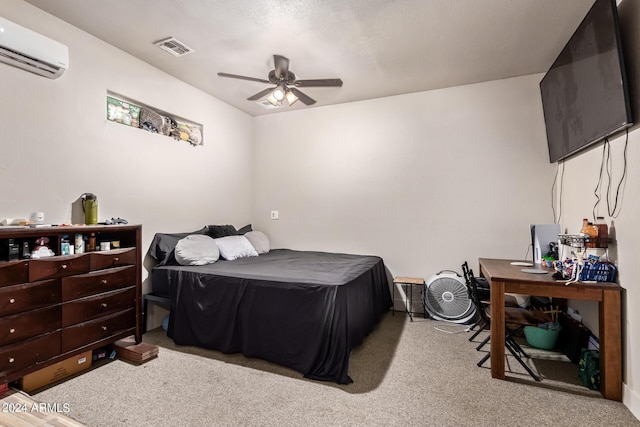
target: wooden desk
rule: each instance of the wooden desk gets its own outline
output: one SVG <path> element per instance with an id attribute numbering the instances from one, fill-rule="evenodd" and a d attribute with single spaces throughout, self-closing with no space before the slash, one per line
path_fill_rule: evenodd
<path id="1" fill-rule="evenodd" d="M 479 263 L 481 273 L 491 284 L 491 370 L 493 378 L 505 379 L 505 334 L 504 293 L 508 292 L 536 296 L 543 296 L 570 299 L 597 301 L 599 309 L 599 332 L 601 387 L 601 392 L 605 398 L 620 401 L 622 400 L 621 343 L 621 287 L 615 283 L 574 283 L 566 285 L 551 278 L 551 272 L 544 274 L 531 274 L 520 271 L 524 267 L 510 265 L 510 260 L 480 258 Z"/>

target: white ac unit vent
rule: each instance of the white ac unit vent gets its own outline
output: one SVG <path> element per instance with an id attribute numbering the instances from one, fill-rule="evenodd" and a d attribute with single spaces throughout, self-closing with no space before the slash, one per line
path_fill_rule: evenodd
<path id="1" fill-rule="evenodd" d="M 0 61 L 18 68 L 53 79 L 60 77 L 68 69 L 69 56 L 68 47 L 47 37 L 0 17 Z"/>
<path id="2" fill-rule="evenodd" d="M 175 56 L 181 56 L 189 54 L 195 51 L 183 43 L 172 37 L 170 37 L 154 43 L 155 45 L 164 50 Z"/>

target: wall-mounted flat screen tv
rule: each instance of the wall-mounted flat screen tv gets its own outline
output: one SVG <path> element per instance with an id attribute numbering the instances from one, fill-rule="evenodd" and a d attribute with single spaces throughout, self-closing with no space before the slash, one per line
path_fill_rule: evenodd
<path id="1" fill-rule="evenodd" d="M 572 36 L 540 83 L 550 162 L 557 162 L 632 125 L 632 119 L 620 39 L 620 34 L 617 11 L 615 0 L 596 0 L 590 10 Z"/>

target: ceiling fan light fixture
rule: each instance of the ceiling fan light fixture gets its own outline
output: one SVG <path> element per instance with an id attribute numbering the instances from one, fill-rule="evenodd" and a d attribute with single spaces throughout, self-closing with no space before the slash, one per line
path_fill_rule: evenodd
<path id="1" fill-rule="evenodd" d="M 274 90 L 271 95 L 272 96 L 278 101 L 282 101 L 285 97 L 286 92 L 286 88 L 283 84 L 279 84 Z"/>
<path id="2" fill-rule="evenodd" d="M 290 107 L 292 105 L 299 99 L 293 92 L 289 90 L 286 94 L 286 98 Z"/>
<path id="3" fill-rule="evenodd" d="M 340 78 L 298 80 L 293 72 L 289 68 L 289 62 L 288 58 L 278 55 L 274 55 L 274 64 L 275 68 L 268 73 L 268 80 L 234 74 L 219 72 L 218 76 L 270 84 L 275 86 L 268 87 L 257 93 L 247 98 L 248 101 L 256 101 L 265 108 L 277 108 L 286 105 L 291 106 L 299 100 L 306 106 L 310 106 L 316 103 L 314 99 L 297 89 L 299 87 L 340 87 L 344 84 Z"/>
<path id="4" fill-rule="evenodd" d="M 278 101 L 274 96 L 273 92 L 265 99 L 274 106 L 279 106 L 277 105 L 281 104 L 281 101 Z"/>

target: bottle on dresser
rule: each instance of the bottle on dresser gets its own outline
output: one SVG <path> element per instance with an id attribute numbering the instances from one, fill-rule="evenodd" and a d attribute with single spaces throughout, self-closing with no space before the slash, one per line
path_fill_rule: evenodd
<path id="1" fill-rule="evenodd" d="M 84 253 L 85 246 L 84 242 L 84 238 L 83 235 L 78 233 L 79 234 L 75 234 L 74 244 L 75 248 L 75 252 L 76 254 L 80 254 Z"/>

